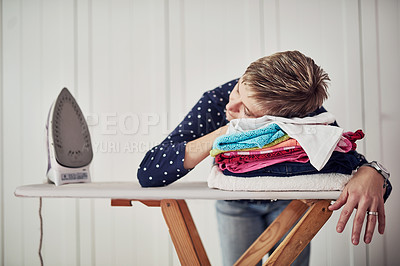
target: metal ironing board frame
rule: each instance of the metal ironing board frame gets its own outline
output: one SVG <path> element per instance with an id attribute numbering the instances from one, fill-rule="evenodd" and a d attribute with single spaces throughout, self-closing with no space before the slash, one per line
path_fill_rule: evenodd
<path id="1" fill-rule="evenodd" d="M 339 197 L 341 191 L 326 191 L 322 192 L 308 191 L 260 192 L 237 192 L 209 189 L 206 182 L 178 182 L 169 186 L 160 188 L 141 188 L 137 182 L 96 182 L 57 186 L 50 184 L 41 184 L 21 186 L 16 189 L 15 194 L 18 197 L 65 198 L 110 198 L 112 206 L 132 206 L 132 201 L 139 201 L 149 207 L 160 207 L 176 250 L 179 259 L 182 265 L 211 265 L 186 202 L 189 199 L 228 199 L 232 200 L 239 199 L 283 199 L 292 201 L 275 220 L 259 237 L 238 260 L 234 265 L 254 265 L 259 262 L 286 232 L 290 231 L 284 240 L 263 265 L 290 265 L 323 226 L 333 213 L 327 209 L 331 201 Z"/>

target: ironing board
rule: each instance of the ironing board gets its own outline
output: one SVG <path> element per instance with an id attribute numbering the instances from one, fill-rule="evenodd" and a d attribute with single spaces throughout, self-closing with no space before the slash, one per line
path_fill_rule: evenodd
<path id="1" fill-rule="evenodd" d="M 132 206 L 132 201 L 139 201 L 150 207 L 160 207 L 167 225 L 179 259 L 182 265 L 210 265 L 210 263 L 185 200 L 194 199 L 227 200 L 249 199 L 272 200 L 293 200 L 276 219 L 259 237 L 238 260 L 234 265 L 254 265 L 260 261 L 288 230 L 292 229 L 276 250 L 268 258 L 264 265 L 290 265 L 327 221 L 332 213 L 328 208 L 331 201 L 339 197 L 341 191 L 317 191 L 253 192 L 225 191 L 208 188 L 207 182 L 177 182 L 166 187 L 156 188 L 143 188 L 136 182 L 94 182 L 88 183 L 69 184 L 60 186 L 49 184 L 26 185 L 17 188 L 14 194 L 18 197 L 67 198 L 110 198 L 112 206 Z"/>

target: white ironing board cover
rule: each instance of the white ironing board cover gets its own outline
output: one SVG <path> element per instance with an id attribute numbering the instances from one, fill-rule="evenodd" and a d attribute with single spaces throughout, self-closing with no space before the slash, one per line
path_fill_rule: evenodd
<path id="1" fill-rule="evenodd" d="M 272 191 L 255 192 L 245 191 L 226 191 L 209 188 L 206 181 L 202 182 L 179 182 L 179 181 L 165 187 L 147 188 L 143 188 L 136 182 L 98 182 L 69 184 L 58 186 L 51 184 L 37 184 L 20 186 L 16 188 L 15 193 L 17 197 L 69 198 L 98 198 L 121 199 L 155 200 L 168 199 L 196 199 L 219 200 L 228 200 L 251 199 L 265 200 L 278 199 L 284 200 L 295 199 L 330 199 L 334 200 L 338 198 L 341 192 L 339 191 L 286 191 L 282 192 Z"/>

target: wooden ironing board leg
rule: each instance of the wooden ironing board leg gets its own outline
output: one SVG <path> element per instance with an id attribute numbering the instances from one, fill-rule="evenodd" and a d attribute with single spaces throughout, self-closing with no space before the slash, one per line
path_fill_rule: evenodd
<path id="1" fill-rule="evenodd" d="M 182 265 L 210 265 L 210 263 L 205 250 L 186 203 L 184 200 L 178 200 L 166 199 L 161 201 L 161 208 L 173 242 L 179 258 Z"/>
<path id="2" fill-rule="evenodd" d="M 330 204 L 330 200 L 318 200 L 317 202 L 313 203 L 306 213 L 277 248 L 263 265 L 263 266 L 270 265 L 290 265 L 307 245 L 322 227 L 330 217 L 333 212 L 327 209 Z"/>
<path id="3" fill-rule="evenodd" d="M 161 207 L 162 212 L 166 223 L 169 229 L 169 232 L 179 259 L 182 265 L 211 265 L 199 235 L 185 200 L 164 199 L 160 201 L 158 200 L 140 200 L 144 205 L 151 207 Z M 114 199 L 110 202 L 112 206 L 132 206 L 131 201 L 133 200 L 118 199 Z"/>
<path id="4" fill-rule="evenodd" d="M 238 260 L 235 264 L 235 266 L 239 266 L 256 265 L 269 251 L 285 234 L 295 223 L 304 213 L 308 209 L 308 205 L 298 200 L 292 200 L 291 202 L 283 211 L 270 225 L 254 242 Z"/>

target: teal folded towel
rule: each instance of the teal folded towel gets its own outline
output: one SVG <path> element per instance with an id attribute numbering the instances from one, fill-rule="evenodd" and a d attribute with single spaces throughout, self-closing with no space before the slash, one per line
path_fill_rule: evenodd
<path id="1" fill-rule="evenodd" d="M 243 132 L 231 134 L 223 135 L 219 137 L 214 141 L 213 145 L 213 149 L 219 149 L 225 151 L 242 150 L 240 149 L 254 148 L 256 147 L 261 148 L 266 145 L 281 137 L 283 137 L 286 133 L 276 124 L 271 124 L 266 127 L 254 130 Z"/>

